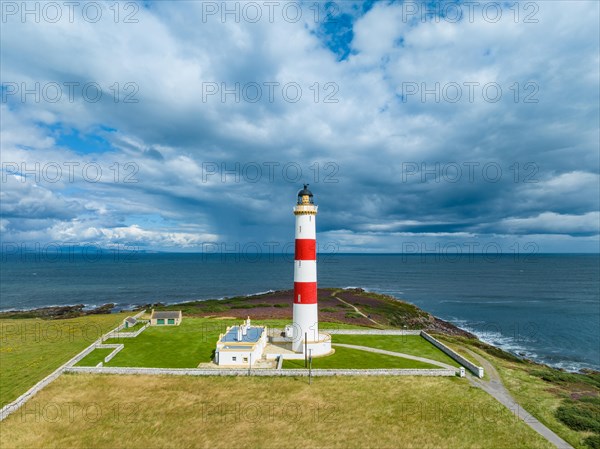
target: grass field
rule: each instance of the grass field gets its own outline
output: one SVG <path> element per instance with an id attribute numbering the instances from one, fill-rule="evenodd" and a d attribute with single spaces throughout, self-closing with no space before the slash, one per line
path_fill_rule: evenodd
<path id="1" fill-rule="evenodd" d="M 333 369 L 366 369 L 389 368 L 408 368 L 431 369 L 440 369 L 440 367 L 426 363 L 409 359 L 382 354 L 373 353 L 344 347 L 335 347 L 335 353 L 329 356 L 313 358 L 312 368 Z M 304 364 L 304 360 L 284 360 L 283 364 L 283 368 L 290 369 L 305 368 Z"/>
<path id="2" fill-rule="evenodd" d="M 403 353 L 428 358 L 437 361 L 445 363 L 452 366 L 459 367 L 459 364 L 419 335 L 333 335 L 335 343 L 349 344 L 369 347 Z"/>
<path id="3" fill-rule="evenodd" d="M 109 315 L 95 315 L 71 319 L 57 320 L 27 319 L 0 319 L 0 407 L 12 401 L 50 373 L 84 349 L 104 333 L 116 327 L 124 318 L 125 314 L 113 314 Z"/>
<path id="4" fill-rule="evenodd" d="M 211 378 L 155 376 L 64 375 L 31 400 L 26 413 L 17 412 L 0 424 L 0 445 L 1 449 L 24 448 L 102 448 L 124 447 L 169 448 L 312 448 L 317 447 L 340 448 L 548 448 L 552 446 L 483 391 L 472 387 L 462 378 L 374 378 L 354 377 L 316 378 L 310 386 L 305 378 Z"/>

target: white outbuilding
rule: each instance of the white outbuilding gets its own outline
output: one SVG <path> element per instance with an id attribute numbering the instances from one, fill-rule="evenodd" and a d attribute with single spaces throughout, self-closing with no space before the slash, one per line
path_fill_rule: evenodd
<path id="1" fill-rule="evenodd" d="M 225 333 L 220 335 L 219 339 L 216 346 L 215 357 L 215 363 L 221 366 L 230 366 L 249 367 L 253 365 L 258 361 L 262 359 L 264 349 L 267 343 L 267 330 L 265 326 L 252 326 L 249 318 L 240 325 L 236 325 L 228 327 Z"/>

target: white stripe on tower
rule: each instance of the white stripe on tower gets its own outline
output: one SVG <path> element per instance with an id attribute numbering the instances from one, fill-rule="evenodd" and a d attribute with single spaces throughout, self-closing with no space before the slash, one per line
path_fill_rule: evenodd
<path id="1" fill-rule="evenodd" d="M 318 341 L 318 316 L 317 293 L 316 252 L 316 216 L 318 207 L 314 205 L 312 193 L 308 189 L 308 185 L 304 185 L 304 189 L 298 193 L 298 202 L 294 209 L 296 218 L 294 275 L 294 293 L 293 316 L 294 336 L 293 349 L 297 352 L 302 352 L 305 339 L 309 342 Z"/>

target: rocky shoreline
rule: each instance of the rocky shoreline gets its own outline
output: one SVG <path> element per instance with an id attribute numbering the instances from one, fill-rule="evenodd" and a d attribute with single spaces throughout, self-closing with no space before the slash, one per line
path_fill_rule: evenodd
<path id="1" fill-rule="evenodd" d="M 17 310 L 2 312 L 0 312 L 0 318 L 5 319 L 25 319 L 30 318 L 53 319 L 62 319 L 73 318 L 90 315 L 105 314 L 110 314 L 115 307 L 115 303 L 107 303 L 91 309 L 85 310 L 85 305 L 83 304 L 63 306 L 55 306 L 45 307 L 27 310 Z"/>

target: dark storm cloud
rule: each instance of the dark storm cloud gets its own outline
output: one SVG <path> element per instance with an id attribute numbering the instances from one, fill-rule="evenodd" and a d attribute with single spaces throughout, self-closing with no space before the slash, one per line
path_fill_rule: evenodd
<path id="1" fill-rule="evenodd" d="M 45 23 L 7 22 L 3 35 L 2 79 L 18 83 L 53 82 L 97 82 L 105 93 L 100 101 L 20 101 L 16 94 L 3 103 L 3 161 L 35 163 L 97 163 L 103 167 L 103 177 L 94 183 L 78 172 L 74 179 L 51 183 L 43 178 L 27 191 L 3 184 L 2 228 L 15 238 L 76 238 L 103 244 L 130 239 L 156 249 L 197 250 L 203 242 L 288 241 L 293 237 L 291 208 L 302 182 L 309 182 L 320 207 L 318 229 L 326 239 L 338 239 L 342 250 L 399 250 L 405 238 L 502 239 L 503 243 L 529 235 L 549 250 L 597 250 L 599 197 L 598 122 L 598 44 L 597 3 L 541 3 L 537 23 L 516 22 L 506 15 L 498 24 L 481 19 L 461 22 L 404 20 L 401 3 L 376 3 L 364 9 L 359 3 L 344 3 L 339 26 L 314 22 L 307 14 L 297 23 L 280 19 L 255 23 L 214 18 L 202 22 L 202 2 L 184 2 L 175 6 L 157 3 L 140 10 L 137 25 L 105 21 L 95 24 L 78 21 L 61 28 Z M 84 136 L 98 133 L 106 143 L 104 151 L 83 153 L 67 140 L 54 140 L 57 123 Z M 501 88 L 501 98 L 490 100 L 482 87 L 491 83 Z M 458 102 L 448 100 L 457 85 L 463 92 Z M 119 102 L 114 99 L 115 83 L 119 83 Z M 476 86 L 471 102 L 467 85 Z M 298 86 L 303 95 L 289 99 Z M 439 85 L 438 93 L 422 93 Z M 31 220 L 39 222 L 32 235 Z M 133 91 L 132 102 L 123 101 Z"/>

